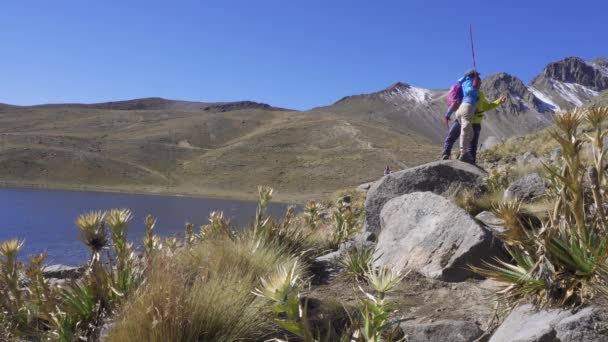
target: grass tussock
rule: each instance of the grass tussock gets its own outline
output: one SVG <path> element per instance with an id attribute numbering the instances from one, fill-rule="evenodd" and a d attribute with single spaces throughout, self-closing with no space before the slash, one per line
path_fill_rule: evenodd
<path id="1" fill-rule="evenodd" d="M 551 137 L 562 149 L 563 155 L 558 167 L 547 167 L 550 187 L 548 203 L 553 205 L 546 215 L 529 215 L 518 202 L 505 202 L 495 208 L 495 212 L 503 221 L 506 229 L 502 237 L 512 258 L 511 262 L 496 260 L 481 268 L 473 268 L 476 272 L 504 283 L 504 287 L 496 294 L 498 299 L 507 309 L 523 302 L 530 301 L 538 305 L 578 306 L 597 301 L 598 297 L 608 298 L 608 223 L 605 205 L 608 185 L 604 170 L 606 150 L 603 139 L 607 137 L 608 108 L 592 108 L 587 110 L 578 110 L 559 114 L 555 118 L 555 127 L 548 131 Z M 591 144 L 593 153 L 587 162 L 582 156 L 583 144 Z M 591 128 L 589 134 L 583 134 L 580 127 L 584 124 Z"/>
<path id="2" fill-rule="evenodd" d="M 259 241 L 244 238 L 233 241 L 229 239 L 215 239 L 202 241 L 191 249 L 179 251 L 174 257 L 162 256 L 153 261 L 146 284 L 140 289 L 139 295 L 120 315 L 108 341 L 230 341 L 242 339 L 260 339 L 276 330 L 269 316 L 259 313 L 266 302 L 258 298 L 252 292 L 260 283 L 260 279 L 268 278 L 274 271 L 277 264 L 288 269 L 296 260 L 284 249 Z M 303 274 L 302 268 L 296 268 L 294 272 Z"/>

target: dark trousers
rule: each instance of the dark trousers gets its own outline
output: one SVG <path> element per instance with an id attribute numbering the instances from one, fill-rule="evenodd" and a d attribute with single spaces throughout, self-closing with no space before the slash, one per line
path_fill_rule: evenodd
<path id="1" fill-rule="evenodd" d="M 442 155 L 450 156 L 452 148 L 455 142 L 459 139 L 461 131 L 461 126 L 458 120 L 454 120 L 452 124 L 449 129 L 448 134 L 446 138 L 444 143 L 444 147 Z M 480 134 L 481 128 L 481 124 L 476 124 L 472 124 L 473 132 L 473 138 L 466 151 L 474 164 L 476 161 L 476 157 L 478 142 Z"/>

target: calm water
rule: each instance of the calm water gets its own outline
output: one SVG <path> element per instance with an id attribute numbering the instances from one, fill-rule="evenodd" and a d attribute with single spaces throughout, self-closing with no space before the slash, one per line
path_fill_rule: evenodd
<path id="1" fill-rule="evenodd" d="M 105 210 L 113 208 L 129 208 L 134 216 L 129 227 L 129 238 L 136 246 L 140 245 L 145 229 L 143 222 L 146 214 L 151 214 L 157 217 L 155 232 L 164 237 L 174 236 L 183 238 L 185 222 L 195 223 L 195 232 L 201 224 L 206 224 L 210 211 L 224 211 L 224 216 L 231 218 L 231 222 L 241 227 L 253 221 L 257 205 L 255 202 L 170 196 L 61 191 L 18 189 L 0 189 L 0 241 L 13 238 L 25 239 L 25 244 L 20 255 L 24 256 L 46 250 L 48 254 L 47 263 L 56 264 L 79 265 L 86 261 L 88 254 L 86 246 L 78 240 L 78 230 L 74 223 L 77 216 L 83 213 L 94 210 Z M 286 204 L 271 204 L 268 211 L 276 216 L 282 216 L 287 208 Z"/>

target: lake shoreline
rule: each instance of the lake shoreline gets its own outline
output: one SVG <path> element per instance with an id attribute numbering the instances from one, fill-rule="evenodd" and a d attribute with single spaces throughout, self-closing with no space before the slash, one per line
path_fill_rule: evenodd
<path id="1" fill-rule="evenodd" d="M 95 185 L 80 185 L 60 184 L 44 182 L 35 182 L 13 181 L 0 180 L 0 188 L 7 189 L 24 189 L 60 191 L 93 192 L 127 194 L 158 196 L 167 196 L 197 198 L 203 198 L 223 200 L 251 201 L 257 201 L 257 191 L 241 192 L 217 189 L 207 189 L 197 188 L 195 192 L 191 191 L 178 191 L 174 189 L 162 187 L 140 186 L 122 186 L 118 187 Z M 327 197 L 332 193 L 320 194 L 313 193 L 305 195 L 276 192 L 273 198 L 273 203 L 294 204 L 302 204 L 311 199 L 318 199 L 323 197 Z"/>

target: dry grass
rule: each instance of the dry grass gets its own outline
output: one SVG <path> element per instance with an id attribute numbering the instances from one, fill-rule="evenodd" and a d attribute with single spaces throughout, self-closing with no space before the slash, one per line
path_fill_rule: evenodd
<path id="1" fill-rule="evenodd" d="M 261 339 L 276 329 L 270 317 L 260 313 L 265 303 L 251 293 L 259 284 L 259 279 L 268 276 L 274 272 L 276 265 L 292 266 L 294 258 L 276 246 L 249 239 L 241 239 L 234 241 L 228 239 L 204 240 L 190 250 L 183 250 L 172 258 L 164 256 L 157 259 L 152 264 L 146 284 L 140 291 L 139 296 L 125 307 L 109 337 L 109 341 L 231 341 L 242 339 Z"/>

